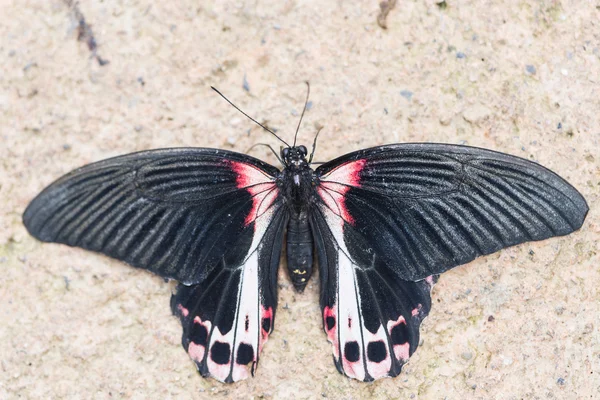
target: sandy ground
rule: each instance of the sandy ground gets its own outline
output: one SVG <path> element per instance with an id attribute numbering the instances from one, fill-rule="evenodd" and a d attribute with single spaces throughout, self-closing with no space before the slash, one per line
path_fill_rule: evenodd
<path id="1" fill-rule="evenodd" d="M 0 0 L 0 398 L 127 398 L 187 398 L 476 399 L 596 399 L 600 390 L 600 212 L 600 2 L 588 0 L 449 1 L 441 5 L 421 0 L 399 1 L 387 18 L 387 31 L 378 26 L 379 2 L 304 1 L 79 1 L 80 16 L 62 1 Z M 511 248 L 443 274 L 433 293 L 434 308 L 420 330 L 424 341 L 398 378 L 364 384 L 338 375 L 320 321 L 317 276 L 303 295 L 294 294 L 287 276 L 281 275 L 276 329 L 264 349 L 257 377 L 231 386 L 200 377 L 180 345 L 181 326 L 170 314 L 169 299 L 173 284 L 105 257 L 65 246 L 39 243 L 28 235 L 21 223 L 21 213 L 37 192 L 65 172 L 90 162 L 143 149 L 180 146 L 216 147 L 243 151 L 258 141 L 279 146 L 275 139 L 254 126 L 209 89 L 214 84 L 249 113 L 291 140 L 305 94 L 304 80 L 312 82 L 312 106 L 304 121 L 299 141 L 309 145 L 318 126 L 324 125 L 316 157 L 323 161 L 352 150 L 386 143 L 424 141 L 459 143 L 485 147 L 535 160 L 561 174 L 583 193 L 592 208 L 582 230 L 569 236 Z M 267 149 L 259 148 L 253 154 L 275 164 Z M 83 16 L 89 26 L 78 29 L 77 17 Z"/>

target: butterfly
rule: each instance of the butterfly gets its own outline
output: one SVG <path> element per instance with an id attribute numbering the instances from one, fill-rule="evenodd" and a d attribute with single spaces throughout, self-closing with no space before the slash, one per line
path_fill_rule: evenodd
<path id="1" fill-rule="evenodd" d="M 286 143 L 280 152 L 281 170 L 247 154 L 208 148 L 176 148 L 144 151 L 100 161 L 72 171 L 43 190 L 28 206 L 22 220 L 31 234 L 43 242 L 56 242 L 96 251 L 180 283 L 171 299 L 171 308 L 183 326 L 182 344 L 202 376 L 230 383 L 254 375 L 262 349 L 273 330 L 277 304 L 277 280 L 280 257 L 285 241 L 288 273 L 296 290 L 303 291 L 318 259 L 322 321 L 339 373 L 363 381 L 396 376 L 419 345 L 419 326 L 431 309 L 430 291 L 440 273 L 509 246 L 568 234 L 580 228 L 589 209 L 582 195 L 562 178 L 535 162 L 486 149 L 449 144 L 411 143 L 387 145 L 354 151 L 312 169 L 316 139 L 309 157 L 306 146 Z"/>

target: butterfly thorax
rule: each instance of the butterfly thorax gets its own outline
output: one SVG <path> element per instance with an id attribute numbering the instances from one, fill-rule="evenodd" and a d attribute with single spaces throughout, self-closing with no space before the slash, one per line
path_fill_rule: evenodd
<path id="1" fill-rule="evenodd" d="M 281 155 L 285 166 L 280 177 L 279 183 L 287 203 L 290 217 L 287 232 L 287 265 L 290 276 L 296 290 L 303 291 L 312 273 L 313 255 L 313 239 L 309 223 L 309 208 L 314 194 L 313 181 L 315 175 L 306 159 L 307 151 L 306 146 L 296 146 L 282 149 Z"/>
<path id="2" fill-rule="evenodd" d="M 291 214 L 299 214 L 304 211 L 311 203 L 311 197 L 314 192 L 313 187 L 314 172 L 311 168 L 306 158 L 307 151 L 305 146 L 284 148 L 281 153 L 283 161 L 285 166 L 282 172 L 279 183 L 290 208 Z"/>

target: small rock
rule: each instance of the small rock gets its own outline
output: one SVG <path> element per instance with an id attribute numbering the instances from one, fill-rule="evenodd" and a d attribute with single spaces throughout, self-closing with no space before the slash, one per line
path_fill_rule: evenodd
<path id="1" fill-rule="evenodd" d="M 557 380 L 557 384 L 562 386 L 565 385 L 565 379 L 561 377 L 560 376 Z"/>
<path id="2" fill-rule="evenodd" d="M 250 91 L 250 87 L 246 77 L 246 74 L 244 74 L 243 81 L 243 89 L 248 92 Z"/>
<path id="3" fill-rule="evenodd" d="M 444 126 L 448 126 L 450 124 L 452 120 L 452 116 L 450 115 L 442 115 L 439 120 L 440 124 Z"/>
<path id="4" fill-rule="evenodd" d="M 463 352 L 461 355 L 461 356 L 463 359 L 468 361 L 469 360 L 472 358 L 472 353 L 470 352 Z"/>
<path id="5" fill-rule="evenodd" d="M 413 96 L 413 92 L 412 92 L 408 90 L 402 90 L 400 93 L 401 96 L 409 100 L 411 100 L 412 96 Z"/>
<path id="6" fill-rule="evenodd" d="M 480 104 L 476 104 L 467 108 L 463 112 L 463 116 L 466 121 L 470 123 L 475 124 L 479 123 L 489 118 L 491 111 L 486 107 Z"/>
<path id="7" fill-rule="evenodd" d="M 466 58 L 466 54 L 462 52 L 460 52 L 460 51 L 456 53 L 456 57 L 459 59 L 463 59 Z"/>
<path id="8" fill-rule="evenodd" d="M 536 68 L 532 65 L 526 65 L 525 69 L 528 74 L 535 75 L 536 73 Z"/>

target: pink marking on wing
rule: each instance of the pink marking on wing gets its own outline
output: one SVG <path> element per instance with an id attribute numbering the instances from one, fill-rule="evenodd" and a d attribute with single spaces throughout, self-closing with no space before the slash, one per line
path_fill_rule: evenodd
<path id="1" fill-rule="evenodd" d="M 247 226 L 254 221 L 268 210 L 278 196 L 278 190 L 275 185 L 276 184 L 271 184 L 269 188 L 266 191 L 260 192 L 253 197 L 253 204 L 252 208 L 250 212 L 247 216 L 245 220 L 245 226 Z"/>
<path id="2" fill-rule="evenodd" d="M 402 344 L 394 344 L 393 347 L 394 352 L 398 360 L 407 361 L 410 355 L 409 349 L 410 351 L 410 346 L 408 341 Z M 394 327 L 398 325 L 402 324 L 406 325 L 406 320 L 401 314 L 396 321 L 388 321 L 387 328 L 388 326 L 388 332 L 391 332 Z"/>
<path id="3" fill-rule="evenodd" d="M 334 350 L 334 354 L 337 360 L 340 357 L 337 331 L 338 327 L 338 323 L 337 316 L 335 312 L 336 307 L 335 305 L 332 307 L 325 307 L 323 311 L 324 325 L 327 335 L 328 340 L 332 343 Z M 333 327 L 328 330 L 327 327 L 327 318 L 329 317 L 333 318 L 335 322 Z"/>
<path id="4" fill-rule="evenodd" d="M 348 361 L 345 357 L 342 357 L 343 367 L 345 373 L 349 376 L 360 380 L 364 379 L 364 371 L 362 358 L 359 354 L 359 358 L 357 361 L 353 362 Z"/>
<path id="5" fill-rule="evenodd" d="M 395 355 L 398 360 L 407 361 L 409 358 L 409 351 L 410 347 L 408 342 L 405 343 L 400 345 L 394 345 L 393 347 Z"/>
<path id="6" fill-rule="evenodd" d="M 188 354 L 193 361 L 200 363 L 203 361 L 206 350 L 206 348 L 204 345 L 195 343 L 190 341 L 188 348 Z M 200 317 L 196 316 L 193 321 L 194 324 L 198 324 L 204 326 L 208 333 L 210 332 L 211 326 L 211 321 L 201 321 Z M 187 316 L 189 313 L 187 309 L 180 305 L 178 305 L 178 309 L 181 311 L 184 316 Z"/>
<path id="7" fill-rule="evenodd" d="M 336 183 L 326 182 L 321 182 L 318 188 L 318 193 L 328 208 L 335 214 L 341 217 L 343 220 L 352 225 L 354 224 L 354 219 L 350 214 L 345 203 L 345 194 L 350 188 Z"/>
<path id="8" fill-rule="evenodd" d="M 260 318 L 260 326 L 261 336 L 259 342 L 259 353 L 262 352 L 263 345 L 267 342 L 270 332 L 273 328 L 273 307 L 266 307 L 262 306 Z M 263 326 L 263 320 L 268 318 L 269 322 L 269 331 L 265 330 Z"/>
<path id="9" fill-rule="evenodd" d="M 196 362 L 201 363 L 204 358 L 205 352 L 206 350 L 204 346 L 193 343 L 195 342 L 190 342 L 188 348 L 188 354 L 192 360 Z"/>
<path id="10" fill-rule="evenodd" d="M 258 168 L 252 165 L 244 163 L 232 161 L 228 161 L 228 162 L 233 170 L 237 175 L 236 180 L 236 186 L 240 189 L 245 188 L 250 191 L 253 189 L 247 189 L 253 187 L 257 185 L 268 183 L 273 183 L 273 178 Z"/>
<path id="11" fill-rule="evenodd" d="M 383 325 L 380 325 L 376 333 L 374 334 L 369 331 L 366 327 L 363 330 L 365 342 L 367 346 L 373 342 L 380 342 L 385 345 L 386 355 L 384 359 L 378 362 L 372 361 L 368 358 L 368 350 L 367 353 L 367 369 L 370 375 L 375 379 L 382 378 L 388 376 L 392 363 L 391 357 L 388 351 L 387 342 L 388 339 L 385 331 Z"/>
<path id="12" fill-rule="evenodd" d="M 187 317 L 189 314 L 189 310 L 181 305 L 182 304 L 178 304 L 177 307 L 180 313 L 185 317 Z"/>
<path id="13" fill-rule="evenodd" d="M 234 351 L 231 347 L 232 339 L 233 334 L 231 330 L 224 335 L 216 325 L 208 341 L 209 342 L 207 351 L 209 352 L 206 358 L 209 372 L 211 376 L 222 382 L 224 382 L 229 375 Z M 218 364 L 213 361 L 212 356 L 210 352 L 216 342 L 226 343 L 230 345 L 230 354 L 227 363 L 223 364 Z"/>
<path id="14" fill-rule="evenodd" d="M 236 186 L 240 189 L 246 189 L 252 196 L 253 203 L 251 210 L 245 219 L 245 226 L 248 226 L 269 209 L 279 194 L 279 191 L 272 176 L 268 175 L 258 168 L 248 164 L 232 161 L 228 161 L 236 175 Z"/>
<path id="15" fill-rule="evenodd" d="M 433 286 L 435 283 L 433 279 L 433 275 L 431 275 L 427 277 L 426 276 L 425 281 L 430 285 L 428 286 Z"/>
<path id="16" fill-rule="evenodd" d="M 335 182 L 344 185 L 356 187 L 360 187 L 360 173 L 364 168 L 366 164 L 366 159 L 358 159 L 360 160 L 351 161 L 343 164 L 337 167 L 322 177 L 321 181 Z"/>
<path id="17" fill-rule="evenodd" d="M 414 309 L 413 309 L 411 313 L 413 317 L 416 316 L 418 316 L 421 312 L 422 308 L 422 304 L 418 304 L 418 306 Z"/>
<path id="18" fill-rule="evenodd" d="M 322 177 L 318 189 L 318 193 L 329 209 L 340 217 L 349 224 L 354 225 L 354 220 L 347 208 L 345 201 L 346 194 L 351 187 L 360 187 L 360 173 L 366 164 L 366 160 L 362 159 L 343 164 Z"/>

